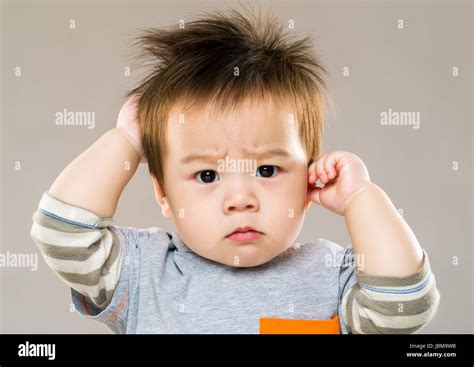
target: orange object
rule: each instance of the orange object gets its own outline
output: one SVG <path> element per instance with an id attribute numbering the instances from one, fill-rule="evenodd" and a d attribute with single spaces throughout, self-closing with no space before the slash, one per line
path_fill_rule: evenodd
<path id="1" fill-rule="evenodd" d="M 260 318 L 260 334 L 340 334 L 339 319 L 336 313 L 330 320 L 299 320 L 275 318 Z"/>

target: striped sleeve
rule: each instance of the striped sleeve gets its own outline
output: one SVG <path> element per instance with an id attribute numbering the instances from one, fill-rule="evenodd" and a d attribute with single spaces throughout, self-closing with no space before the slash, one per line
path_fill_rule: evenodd
<path id="1" fill-rule="evenodd" d="M 102 309 L 109 304 L 120 275 L 121 265 L 121 247 L 117 236 L 111 228 L 113 222 L 112 218 L 103 218 L 84 208 L 69 204 L 52 196 L 46 191 L 42 196 L 37 209 L 34 213 L 30 235 L 40 250 L 45 261 L 60 278 L 73 289 L 88 297 L 96 306 Z"/>
<path id="2" fill-rule="evenodd" d="M 397 334 L 414 333 L 419 330 L 431 320 L 437 311 L 440 300 L 440 294 L 436 286 L 435 276 L 431 270 L 427 253 L 423 249 L 423 259 L 421 271 L 406 277 L 397 277 L 377 276 L 362 274 L 354 269 L 356 281 L 345 293 L 342 298 L 341 307 L 343 319 L 349 333 L 358 334 Z"/>

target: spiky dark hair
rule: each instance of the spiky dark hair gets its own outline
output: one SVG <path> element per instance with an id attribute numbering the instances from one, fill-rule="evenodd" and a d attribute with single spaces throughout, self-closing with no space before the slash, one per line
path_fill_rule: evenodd
<path id="1" fill-rule="evenodd" d="M 243 7 L 243 11 L 233 9 L 201 12 L 198 18 L 180 26 L 146 29 L 135 39 L 135 45 L 140 48 L 136 58 L 151 69 L 138 86 L 129 92 L 128 96 L 139 95 L 138 116 L 141 129 L 141 140 L 151 174 L 164 189 L 163 164 L 167 150 L 166 134 L 168 115 L 171 107 L 178 102 L 211 103 L 221 112 L 234 107 L 247 98 L 254 100 L 270 95 L 279 98 L 290 98 L 295 108 L 300 138 L 308 158 L 308 163 L 318 158 L 321 151 L 323 124 L 329 95 L 326 81 L 327 71 L 315 53 L 311 35 L 297 39 L 270 10 L 264 11 L 254 8 Z"/>

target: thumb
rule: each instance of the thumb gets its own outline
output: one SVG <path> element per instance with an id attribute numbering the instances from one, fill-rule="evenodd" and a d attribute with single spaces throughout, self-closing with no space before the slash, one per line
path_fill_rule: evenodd
<path id="1" fill-rule="evenodd" d="M 323 189 L 319 187 L 315 187 L 311 193 L 310 196 L 311 200 L 315 202 L 316 204 L 321 205 L 322 205 L 321 201 L 320 200 L 320 191 Z"/>

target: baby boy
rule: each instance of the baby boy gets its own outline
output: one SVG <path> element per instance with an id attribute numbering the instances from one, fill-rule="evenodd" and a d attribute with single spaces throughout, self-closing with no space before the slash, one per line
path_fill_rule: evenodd
<path id="1" fill-rule="evenodd" d="M 357 155 L 344 151 L 322 152 L 322 135 L 327 99 L 326 69 L 315 55 L 309 37 L 295 40 L 272 15 L 232 11 L 207 13 L 181 27 L 150 29 L 139 37 L 145 56 L 154 67 L 138 87 L 131 91 L 119 115 L 117 126 L 104 134 L 61 172 L 48 191 L 44 192 L 33 216 L 31 235 L 47 263 L 70 288 L 73 302 L 79 314 L 102 323 L 115 333 L 414 333 L 430 322 L 437 310 L 440 298 L 427 254 L 383 190 L 371 181 L 365 164 Z M 141 229 L 114 225 L 113 218 L 121 193 L 141 163 L 148 166 L 156 199 L 165 217 L 173 220 L 177 233 L 154 227 Z M 353 247 L 346 248 L 322 238 L 303 244 L 295 243 L 311 202 L 344 217 Z"/>

